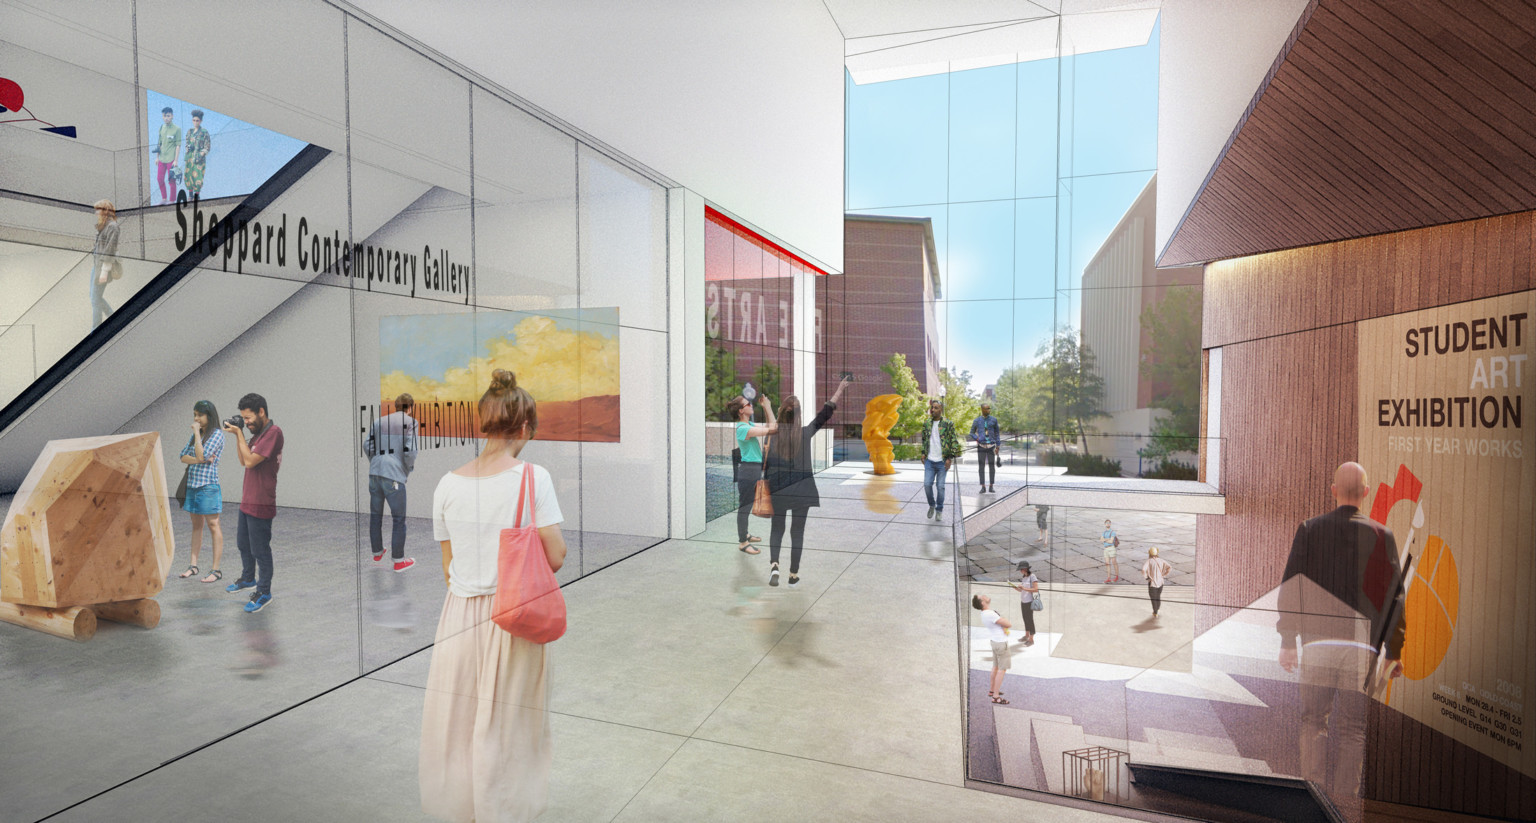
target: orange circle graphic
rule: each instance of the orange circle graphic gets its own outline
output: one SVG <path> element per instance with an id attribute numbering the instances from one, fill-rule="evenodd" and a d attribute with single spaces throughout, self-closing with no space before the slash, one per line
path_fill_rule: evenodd
<path id="1" fill-rule="evenodd" d="M 1439 667 L 1449 648 L 1457 622 L 1459 605 L 1459 579 L 1454 555 L 1439 536 L 1431 536 L 1427 541 L 1423 555 L 1416 567 L 1405 601 L 1406 632 L 1402 656 L 1403 674 L 1410 680 L 1423 680 Z"/>

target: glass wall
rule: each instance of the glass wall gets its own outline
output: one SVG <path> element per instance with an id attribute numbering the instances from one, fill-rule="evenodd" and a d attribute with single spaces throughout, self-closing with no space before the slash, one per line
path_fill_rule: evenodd
<path id="1" fill-rule="evenodd" d="M 169 534 L 114 550 L 140 557 L 156 579 L 130 592 L 115 583 L 70 607 L 109 613 L 104 603 L 132 599 L 160 615 L 155 629 L 102 618 L 74 644 L 39 627 L 37 616 L 0 622 L 0 686 L 8 701 L 4 753 L 5 819 L 36 820 L 397 660 L 390 676 L 424 686 L 427 656 L 445 596 L 443 555 L 433 517 L 435 487 L 485 450 L 476 404 L 498 368 L 509 370 L 537 402 L 537 430 L 520 457 L 548 470 L 569 552 L 557 580 L 567 583 L 651 546 L 670 535 L 668 356 L 670 283 L 668 191 L 647 176 L 327 3 L 291 3 L 270 16 L 226 0 L 202 6 L 145 1 L 10 9 L 0 45 L 6 76 L 26 93 L 6 101 L 0 211 L 0 407 L 72 351 L 81 356 L 61 383 L 115 398 L 114 385 L 157 385 L 145 402 L 110 410 L 100 431 L 60 433 L 50 449 L 73 449 L 101 463 L 108 439 L 150 432 L 159 449 L 134 457 L 149 486 L 105 500 L 99 510 L 147 505 Z M 216 408 L 212 425 L 246 411 L 256 424 L 224 431 L 209 517 L 193 519 L 172 496 L 185 473 L 197 498 L 183 448 L 215 450 L 211 429 L 192 430 L 199 400 Z M 262 427 L 256 448 L 278 467 L 274 511 L 264 511 L 235 437 L 248 438 Z M 30 485 L 0 499 L 11 535 L 22 517 L 53 518 Z M 237 534 L 269 527 L 272 569 L 244 568 Z M 122 274 L 97 288 L 108 323 L 93 337 L 93 278 L 109 256 Z M 115 249 L 102 250 L 95 203 L 115 204 Z M 98 564 L 97 548 L 60 538 L 55 554 Z M 391 463 L 386 420 L 411 431 Z M 82 30 L 100 47 L 79 48 Z M 280 454 L 266 437 L 281 430 Z"/>
<path id="2" fill-rule="evenodd" d="M 903 353 L 924 395 L 946 397 L 951 419 L 966 432 L 985 399 L 1006 438 L 1051 446 L 1031 451 L 1031 460 L 1079 474 L 1195 480 L 1199 401 L 1200 269 L 1157 269 L 1154 250 L 1159 27 L 1141 11 L 1058 16 L 1016 26 L 1030 38 L 1058 43 L 1052 57 L 863 84 L 847 79 L 847 207 L 851 220 L 926 219 L 931 226 L 938 286 L 931 297 L 913 287 L 891 295 L 857 287 L 848 292 L 849 317 L 890 312 L 893 302 L 927 307 L 934 315 L 932 362 L 918 363 L 923 347 L 856 333 L 857 344 L 883 358 Z M 1128 46 L 1104 50 L 1105 30 L 1131 31 L 1147 24 L 1144 39 L 1124 38 Z M 856 266 L 878 264 L 878 257 L 855 255 L 849 283 L 858 283 Z M 883 373 L 869 375 L 882 391 L 892 383 Z"/>

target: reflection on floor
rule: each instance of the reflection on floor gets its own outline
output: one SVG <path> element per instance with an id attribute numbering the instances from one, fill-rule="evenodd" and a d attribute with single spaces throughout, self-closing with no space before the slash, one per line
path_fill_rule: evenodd
<path id="1" fill-rule="evenodd" d="M 948 525 L 927 520 L 920 482 L 908 475 L 877 481 L 854 469 L 830 473 L 821 484 L 825 504 L 810 521 L 800 587 L 767 586 L 768 558 L 735 552 L 734 515 L 718 519 L 694 540 L 672 540 L 601 569 L 604 552 L 623 552 L 622 538 L 592 539 L 587 546 L 588 576 L 565 587 L 571 629 L 551 649 L 554 764 L 548 820 L 801 820 L 1108 819 L 1106 815 L 964 789 L 953 556 Z M 253 616 L 212 585 L 172 579 L 162 597 L 165 619 L 153 632 L 106 625 L 91 643 L 75 644 L 0 624 L 0 790 L 0 821 L 32 821 L 67 808 L 55 821 L 184 820 L 420 820 L 416 776 L 422 696 L 431 651 L 409 653 L 430 638 L 444 590 L 427 524 L 412 521 L 410 548 L 420 567 L 400 575 L 366 567 L 366 521 L 347 513 L 281 511 L 273 543 L 279 562 L 272 606 Z M 228 581 L 239 566 L 231 530 L 224 570 Z M 767 537 L 767 521 L 753 519 L 753 531 Z"/>

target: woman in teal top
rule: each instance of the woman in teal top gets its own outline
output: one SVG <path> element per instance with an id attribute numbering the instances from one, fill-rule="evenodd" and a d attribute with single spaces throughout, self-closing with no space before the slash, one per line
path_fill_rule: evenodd
<path id="1" fill-rule="evenodd" d="M 727 414 L 737 421 L 735 432 L 736 447 L 740 452 L 740 462 L 736 474 L 740 503 L 737 515 L 739 550 L 754 555 L 761 552 L 750 544 L 762 539 L 748 534 L 748 524 L 757 484 L 763 473 L 763 448 L 760 439 L 778 431 L 772 404 L 766 395 L 761 397 L 761 403 L 768 421 L 766 425 L 753 425 L 751 403 L 742 396 L 735 397 L 727 405 Z"/>

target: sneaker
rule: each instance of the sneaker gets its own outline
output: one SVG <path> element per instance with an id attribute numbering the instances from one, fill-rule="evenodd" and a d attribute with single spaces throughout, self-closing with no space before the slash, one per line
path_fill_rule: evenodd
<path id="1" fill-rule="evenodd" d="M 382 561 L 385 555 L 386 554 L 382 553 L 372 555 L 372 559 L 376 564 Z"/>
<path id="2" fill-rule="evenodd" d="M 932 506 L 930 506 L 927 513 L 926 517 L 930 519 L 934 517 L 936 509 Z"/>
<path id="3" fill-rule="evenodd" d="M 987 487 L 986 485 L 982 485 L 980 489 L 979 493 L 986 493 L 987 491 Z"/>
<path id="4" fill-rule="evenodd" d="M 237 592 L 243 589 L 252 588 L 256 586 L 256 581 L 246 581 L 238 580 L 226 587 L 226 591 L 232 593 Z"/>
<path id="5" fill-rule="evenodd" d="M 788 580 L 788 588 L 795 588 L 799 585 L 800 581 L 798 576 L 792 574 Z"/>
<path id="6" fill-rule="evenodd" d="M 402 572 L 415 565 L 416 561 L 412 558 L 405 558 L 399 561 L 398 561 L 393 564 L 393 570 L 396 572 Z"/>
<path id="7" fill-rule="evenodd" d="M 272 596 L 270 593 L 266 594 L 255 593 L 251 597 L 249 602 L 245 605 L 244 610 L 248 613 L 253 613 L 259 611 L 272 601 Z"/>
<path id="8" fill-rule="evenodd" d="M 778 568 L 773 568 L 771 571 L 769 581 L 769 585 L 775 587 L 779 585 L 779 580 L 780 572 Z"/>
<path id="9" fill-rule="evenodd" d="M 990 486 L 989 484 L 988 491 L 990 493 L 995 493 L 995 486 Z"/>

